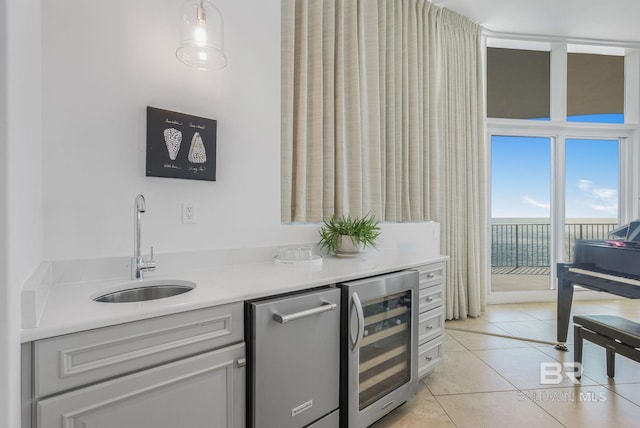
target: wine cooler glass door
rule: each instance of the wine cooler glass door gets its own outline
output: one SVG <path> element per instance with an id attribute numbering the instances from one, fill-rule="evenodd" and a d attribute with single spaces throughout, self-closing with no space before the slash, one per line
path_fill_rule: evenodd
<path id="1" fill-rule="evenodd" d="M 381 297 L 362 301 L 362 310 L 364 317 L 364 330 L 360 344 L 358 370 L 359 410 L 363 409 L 411 380 L 411 296 L 411 290 Z"/>
<path id="2" fill-rule="evenodd" d="M 417 362 L 415 358 L 417 350 L 417 307 L 418 277 L 416 271 L 404 271 L 342 284 L 343 292 L 344 323 L 348 330 L 343 336 L 343 354 L 348 363 L 343 374 L 343 396 L 349 402 L 344 404 L 347 410 L 347 427 L 361 427 L 369 425 L 401 404 L 415 392 L 417 375 Z"/>

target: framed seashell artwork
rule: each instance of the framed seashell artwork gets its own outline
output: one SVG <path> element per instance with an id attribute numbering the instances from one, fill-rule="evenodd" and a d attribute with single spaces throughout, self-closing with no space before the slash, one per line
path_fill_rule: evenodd
<path id="1" fill-rule="evenodd" d="M 147 127 L 146 176 L 216 181 L 216 140 L 217 124 L 216 120 L 171 111 L 147 106 Z"/>

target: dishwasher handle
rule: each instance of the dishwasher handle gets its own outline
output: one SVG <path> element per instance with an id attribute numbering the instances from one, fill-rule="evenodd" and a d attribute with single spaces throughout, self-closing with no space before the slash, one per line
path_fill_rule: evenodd
<path id="1" fill-rule="evenodd" d="M 283 315 L 276 313 L 273 314 L 273 320 L 281 324 L 284 324 L 288 322 L 307 317 L 326 312 L 336 310 L 337 308 L 337 303 L 325 302 L 322 305 L 316 308 L 305 310 L 291 314 Z"/>

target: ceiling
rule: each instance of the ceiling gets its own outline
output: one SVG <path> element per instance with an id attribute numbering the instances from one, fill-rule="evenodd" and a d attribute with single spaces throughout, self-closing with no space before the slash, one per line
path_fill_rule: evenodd
<path id="1" fill-rule="evenodd" d="M 467 17 L 489 30 L 494 32 L 593 39 L 611 41 L 640 42 L 640 0 L 432 0 L 432 3 Z"/>

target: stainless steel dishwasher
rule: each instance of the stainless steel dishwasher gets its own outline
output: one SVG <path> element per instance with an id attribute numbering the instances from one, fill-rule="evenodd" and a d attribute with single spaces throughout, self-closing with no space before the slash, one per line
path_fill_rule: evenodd
<path id="1" fill-rule="evenodd" d="M 247 302 L 246 307 L 248 357 L 248 426 L 255 428 L 339 428 L 340 350 L 340 289 L 327 287 L 298 294 L 279 296 L 261 300 Z"/>

